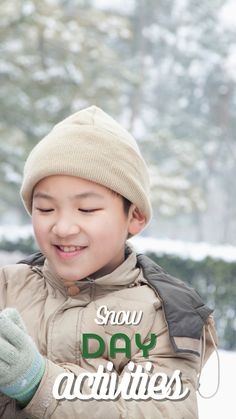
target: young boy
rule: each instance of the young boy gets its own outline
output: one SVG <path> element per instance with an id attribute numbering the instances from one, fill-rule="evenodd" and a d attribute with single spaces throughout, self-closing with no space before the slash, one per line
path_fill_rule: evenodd
<path id="1" fill-rule="evenodd" d="M 20 418 L 61 418 L 100 419 L 104 417 L 130 419 L 148 418 L 193 419 L 198 418 L 196 396 L 199 371 L 212 352 L 216 337 L 211 312 L 195 291 L 166 273 L 146 256 L 136 254 L 126 239 L 142 231 L 151 218 L 151 209 L 147 168 L 133 137 L 101 109 L 93 106 L 74 114 L 57 125 L 31 152 L 25 165 L 21 195 L 26 209 L 32 217 L 34 233 L 41 252 L 28 258 L 20 264 L 6 266 L 0 272 L 0 376 L 0 417 L 5 419 Z M 73 384 L 78 396 L 70 399 L 68 389 L 69 378 L 72 374 L 82 385 Z M 95 374 L 103 368 L 102 377 L 95 396 Z M 118 383 L 121 390 L 117 397 L 112 397 L 112 388 L 118 389 Z M 136 369 L 140 374 L 139 383 L 134 391 Z M 56 385 L 61 377 L 66 378 L 57 389 Z M 118 377 L 115 388 L 112 383 L 114 376 Z M 110 377 L 104 392 L 106 376 Z M 129 398 L 129 389 L 134 396 Z"/>

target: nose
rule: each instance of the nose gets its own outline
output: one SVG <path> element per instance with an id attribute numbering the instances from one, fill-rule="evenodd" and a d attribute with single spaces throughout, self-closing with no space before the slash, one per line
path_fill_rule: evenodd
<path id="1" fill-rule="evenodd" d="M 64 217 L 59 219 L 53 224 L 52 231 L 56 236 L 63 238 L 69 236 L 78 234 L 80 231 L 80 227 L 77 222 L 76 222 L 68 217 Z"/>

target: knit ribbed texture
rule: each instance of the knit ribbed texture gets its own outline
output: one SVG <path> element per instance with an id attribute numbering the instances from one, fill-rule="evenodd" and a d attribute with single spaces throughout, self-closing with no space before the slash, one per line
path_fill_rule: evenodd
<path id="1" fill-rule="evenodd" d="M 51 175 L 66 175 L 77 176 L 100 184 L 120 194 L 136 205 L 145 216 L 147 224 L 150 220 L 152 211 L 150 200 L 149 178 L 146 164 L 133 137 L 113 119 L 98 107 L 92 106 L 72 115 L 56 125 L 48 135 L 37 144 L 31 152 L 25 164 L 23 181 L 21 189 L 21 195 L 26 209 L 31 215 L 32 209 L 32 197 L 33 189 L 40 180 Z"/>
<path id="2" fill-rule="evenodd" d="M 0 391 L 6 395 L 19 401 L 24 404 L 32 398 L 43 376 L 45 368 L 45 360 L 38 351 L 30 336 L 26 332 L 25 327 L 17 311 L 11 308 L 7 308 L 1 312 L 0 317 Z"/>

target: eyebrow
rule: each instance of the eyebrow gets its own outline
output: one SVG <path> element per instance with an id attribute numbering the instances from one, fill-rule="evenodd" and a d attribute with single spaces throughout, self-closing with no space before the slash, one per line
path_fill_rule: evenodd
<path id="1" fill-rule="evenodd" d="M 84 199 L 90 197 L 94 197 L 102 199 L 104 199 L 104 197 L 96 192 L 89 191 L 84 193 L 73 195 L 75 196 L 70 197 L 71 200 L 76 199 Z M 53 201 L 54 201 L 57 199 L 52 196 L 46 193 L 42 192 L 36 192 L 33 196 L 34 200 L 36 198 L 42 198 L 47 199 Z"/>

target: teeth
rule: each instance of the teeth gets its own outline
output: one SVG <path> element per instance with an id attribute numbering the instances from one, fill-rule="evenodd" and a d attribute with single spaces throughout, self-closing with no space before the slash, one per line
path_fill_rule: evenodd
<path id="1" fill-rule="evenodd" d="M 72 252 L 77 251 L 81 249 L 81 247 L 77 246 L 78 247 L 72 246 L 59 246 L 60 250 L 64 251 L 65 252 Z"/>

